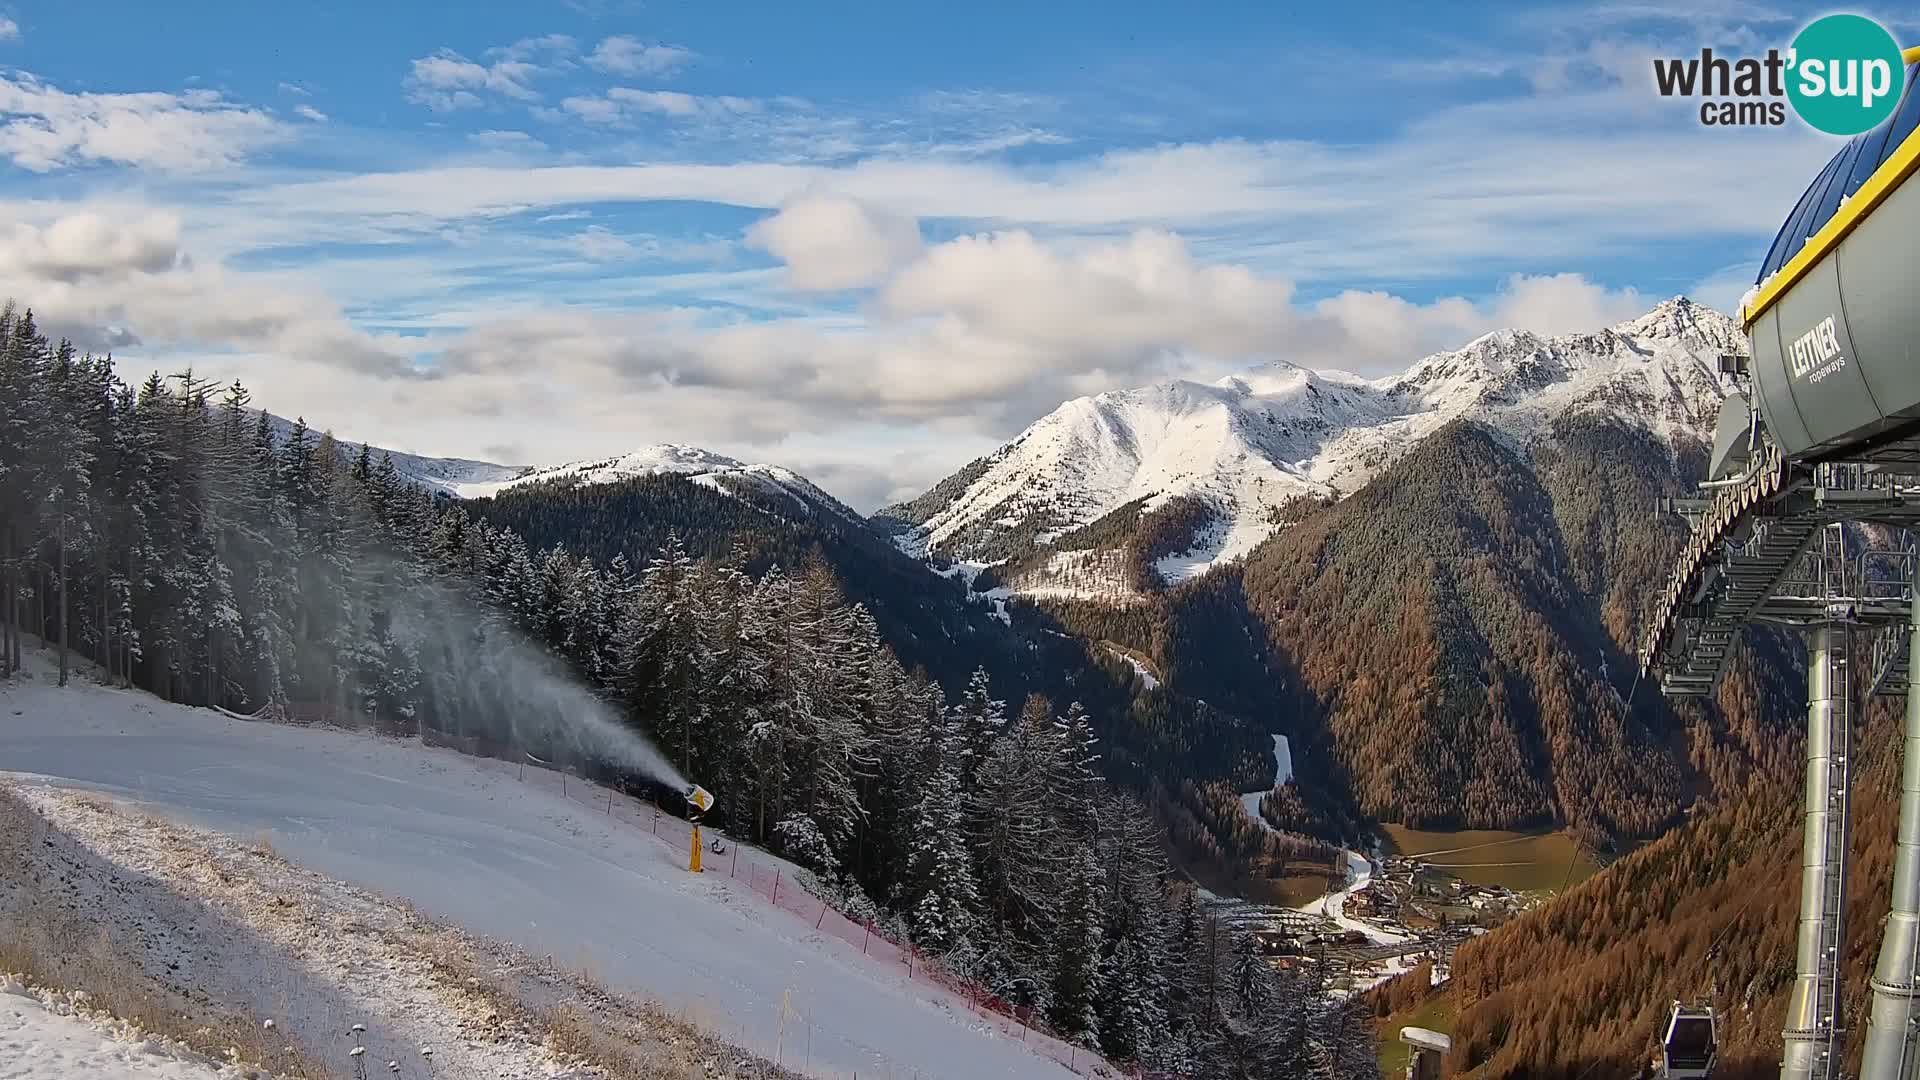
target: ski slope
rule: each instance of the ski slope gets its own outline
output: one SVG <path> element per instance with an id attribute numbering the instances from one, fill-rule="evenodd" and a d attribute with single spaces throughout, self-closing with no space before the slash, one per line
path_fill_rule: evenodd
<path id="1" fill-rule="evenodd" d="M 420 910 L 591 973 L 610 988 L 649 995 L 733 1043 L 817 1075 L 908 1078 L 1067 1077 L 1072 1073 L 993 1030 L 943 990 L 871 961 L 721 874 L 689 875 L 679 853 L 648 834 L 454 751 L 330 730 L 249 722 L 84 683 L 63 690 L 33 679 L 0 691 L 0 768 L 129 800 L 161 816 L 249 839 L 265 836 L 280 855 L 323 874 L 408 901 Z"/>

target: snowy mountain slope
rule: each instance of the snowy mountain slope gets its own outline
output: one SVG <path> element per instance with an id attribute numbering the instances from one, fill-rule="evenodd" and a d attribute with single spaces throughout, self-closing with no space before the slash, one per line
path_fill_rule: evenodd
<path id="1" fill-rule="evenodd" d="M 469 459 L 429 457 L 386 449 L 376 445 L 368 447 L 372 461 L 379 462 L 383 455 L 390 455 L 397 472 L 407 481 L 431 491 L 459 494 L 462 488 L 470 485 L 503 482 L 528 471 L 525 466 L 506 465 Z M 268 419 L 276 440 L 283 444 L 294 427 L 294 422 L 269 412 Z M 350 460 L 360 452 L 362 444 L 340 440 L 342 454 Z M 312 428 L 313 436 L 317 438 L 324 428 Z"/>
<path id="2" fill-rule="evenodd" d="M 860 516 L 803 476 L 780 466 L 746 463 L 696 447 L 674 444 L 661 444 L 644 447 L 624 455 L 524 470 L 511 477 L 452 484 L 449 489 L 464 498 L 482 498 L 543 483 L 595 485 L 664 474 L 677 474 L 725 494 L 756 493 L 790 501 L 798 509 L 810 514 L 823 511 L 865 527 Z"/>
<path id="3" fill-rule="evenodd" d="M 1554 418 L 1571 413 L 1605 413 L 1647 428 L 1665 439 L 1709 425 L 1726 388 L 1717 372 L 1717 355 L 1746 348 L 1731 318 L 1678 297 L 1634 320 L 1591 333 L 1548 338 L 1517 330 L 1496 331 L 1455 350 L 1422 359 L 1402 374 L 1375 380 L 1275 363 L 1210 384 L 1175 381 L 1068 401 L 994 454 L 975 462 L 913 503 L 883 510 L 880 516 L 910 526 L 900 541 L 905 548 L 984 562 L 1021 554 L 1138 499 L 1148 511 L 1182 495 L 1197 496 L 1216 508 L 1218 521 L 1197 533 L 1192 550 L 1160 560 L 1163 576 L 1186 576 L 1249 551 L 1275 529 L 1274 513 L 1295 497 L 1333 498 L 1354 490 L 1449 420 L 1478 418 L 1522 445 Z"/>
<path id="4" fill-rule="evenodd" d="M 575 461 L 552 466 L 507 465 L 470 459 L 427 457 L 371 446 L 370 453 L 375 462 L 389 454 L 400 477 L 420 487 L 466 499 L 484 498 L 544 483 L 611 484 L 627 479 L 675 473 L 724 494 L 765 496 L 776 499 L 807 515 L 825 514 L 841 518 L 863 530 L 868 526 L 862 517 L 802 475 L 780 466 L 746 463 L 697 447 L 674 444 L 656 444 L 614 457 Z M 268 413 L 276 438 L 284 443 L 294 423 Z M 343 455 L 350 459 L 358 455 L 361 443 L 340 442 Z"/>
<path id="5" fill-rule="evenodd" d="M 134 801 L 153 813 L 242 838 L 269 835 L 275 852 L 297 864 L 410 903 L 422 911 L 570 965 L 585 963 L 611 988 L 648 995 L 747 1048 L 793 1065 L 803 1045 L 810 1073 L 937 1078 L 1064 1077 L 1071 1074 L 969 1013 L 963 1001 L 815 931 L 811 924 L 759 901 L 746 884 L 716 872 L 695 878 L 685 871 L 684 857 L 643 830 L 482 761 L 412 743 L 322 729 L 235 721 L 212 711 L 170 705 L 145 694 L 81 685 L 62 690 L 32 681 L 0 690 L 0 759 L 8 770 Z"/>

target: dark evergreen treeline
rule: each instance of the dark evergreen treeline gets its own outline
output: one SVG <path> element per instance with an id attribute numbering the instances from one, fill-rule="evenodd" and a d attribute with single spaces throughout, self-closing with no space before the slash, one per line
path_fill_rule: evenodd
<path id="1" fill-rule="evenodd" d="M 644 567 L 531 545 L 520 535 L 403 483 L 391 465 L 297 424 L 283 441 L 238 385 L 217 389 L 188 375 L 123 386 L 109 361 L 49 343 L 26 313 L 0 311 L 0 678 L 19 668 L 23 628 L 58 645 L 64 682 L 71 652 L 91 657 L 110 677 L 180 702 L 239 710 L 288 709 L 501 738 L 547 738 L 588 712 L 650 737 L 672 764 L 718 792 L 721 823 L 806 865 L 844 906 L 884 918 L 1002 999 L 1035 1007 L 1064 1035 L 1167 1073 L 1228 1077 L 1372 1076 L 1371 1034 L 1357 1009 L 1330 1004 L 1310 977 L 1272 968 L 1171 882 L 1159 828 L 1147 809 L 1098 778 L 1099 741 L 1087 710 L 1030 696 L 1010 714 L 982 671 L 951 701 L 935 680 L 900 663 L 865 606 L 847 603 L 830 568 L 818 559 L 792 570 L 696 557 L 670 533 Z M 622 763 L 604 741 L 587 745 L 602 769 Z"/>
<path id="2" fill-rule="evenodd" d="M 1201 787 L 1222 782 L 1237 791 L 1254 789 L 1272 778 L 1271 741 L 1237 711 L 1217 709 L 1185 694 L 1137 692 L 1132 669 L 1089 634 L 1063 635 L 1052 618 L 1022 601 L 1009 602 L 1010 619 L 1002 623 L 986 603 L 970 600 L 960 581 L 933 575 L 867 526 L 834 510 L 743 483 L 724 491 L 674 474 L 591 485 L 543 484 L 467 504 L 470 515 L 519 535 L 534 552 L 558 547 L 608 566 L 617 558 L 635 568 L 649 563 L 672 534 L 692 557 L 720 561 L 758 578 L 774 567 L 824 566 L 849 600 L 865 607 L 880 637 L 907 670 L 923 670 L 952 696 L 963 692 L 977 670 L 986 669 L 1000 695 L 1015 702 L 1033 694 L 1084 704 L 1102 747 L 1101 771 L 1108 779 L 1148 799 L 1185 860 L 1208 859 L 1222 877 L 1235 877 L 1283 851 L 1263 849 L 1260 833 L 1240 816 L 1211 813 L 1198 796 Z"/>

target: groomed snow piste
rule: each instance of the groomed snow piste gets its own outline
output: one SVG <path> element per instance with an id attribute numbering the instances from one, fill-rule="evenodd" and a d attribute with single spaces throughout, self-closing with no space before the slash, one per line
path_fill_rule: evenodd
<path id="1" fill-rule="evenodd" d="M 84 683 L 61 689 L 31 679 L 0 691 L 0 763 L 7 771 L 113 795 L 168 818 L 248 839 L 265 838 L 279 855 L 323 874 L 410 902 L 421 910 L 575 968 L 588 967 L 610 988 L 649 995 L 730 1041 L 796 1068 L 802 1045 L 809 1070 L 819 1075 L 910 1078 L 1065 1077 L 1072 1074 L 994 1030 L 945 991 L 865 958 L 721 874 L 689 875 L 683 856 L 646 833 L 453 751 L 323 729 L 248 722 Z"/>

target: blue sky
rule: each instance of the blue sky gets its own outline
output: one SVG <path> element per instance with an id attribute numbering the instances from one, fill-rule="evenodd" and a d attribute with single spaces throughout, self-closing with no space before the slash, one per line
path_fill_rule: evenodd
<path id="1" fill-rule="evenodd" d="M 861 507 L 923 487 L 1072 395 L 1275 360 L 1380 374 L 1502 324 L 1553 332 L 1596 328 L 1679 291 L 1731 307 L 1783 214 L 1834 143 L 1801 127 L 1715 131 L 1650 91 L 1650 57 L 1782 45 L 1820 8 L 1737 2 L 1701 4 L 1682 17 L 1634 0 L 1570 5 L 981 4 L 409 3 L 253 4 L 27 3 L 0 3 L 1 287 L 86 346 L 112 349 L 135 375 L 154 365 L 243 378 L 265 406 L 402 450 L 542 463 L 674 440 L 801 468 Z"/>

